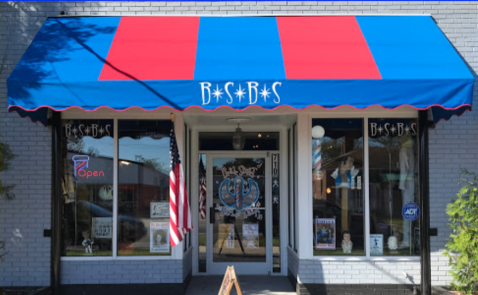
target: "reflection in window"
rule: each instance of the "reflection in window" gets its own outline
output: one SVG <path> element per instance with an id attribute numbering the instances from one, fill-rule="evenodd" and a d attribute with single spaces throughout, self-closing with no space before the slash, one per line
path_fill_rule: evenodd
<path id="1" fill-rule="evenodd" d="M 214 158 L 212 170 L 213 177 L 212 190 L 213 194 L 212 205 L 215 209 L 216 217 L 213 226 L 213 262 L 266 262 L 266 250 L 268 246 L 266 239 L 266 223 L 267 217 L 265 207 L 265 158 Z"/>
<path id="2" fill-rule="evenodd" d="M 272 216 L 273 220 L 272 225 L 273 247 L 273 273 L 281 273 L 281 264 L 280 241 L 280 186 L 279 188 L 280 180 L 280 167 L 279 162 L 280 153 L 273 153 L 272 156 Z"/>
<path id="3" fill-rule="evenodd" d="M 372 256 L 391 255 L 419 255 L 419 233 L 418 218 L 413 221 L 414 206 L 417 202 L 418 163 L 417 148 L 417 119 L 369 119 L 369 146 L 370 162 L 369 166 L 370 172 L 370 221 L 371 245 L 370 252 Z M 407 218 L 403 217 L 404 208 Z M 408 215 L 407 208 L 411 209 Z"/>
<path id="4" fill-rule="evenodd" d="M 279 132 L 242 132 L 245 140 L 244 148 L 241 150 L 264 151 L 275 150 L 279 150 Z M 233 150 L 233 145 L 232 140 L 233 136 L 233 132 L 199 132 L 199 150 Z"/>
<path id="5" fill-rule="evenodd" d="M 199 154 L 199 209 L 198 232 L 198 239 L 199 243 L 198 248 L 199 272 L 206 272 L 207 270 L 206 261 L 207 257 L 206 250 L 206 242 L 207 212 L 207 179 L 206 168 L 207 158 L 206 154 Z"/>
<path id="6" fill-rule="evenodd" d="M 312 133 L 313 209 L 313 217 L 314 255 L 364 255 L 364 202 L 363 179 L 363 119 L 312 119 Z"/>
<path id="7" fill-rule="evenodd" d="M 113 162 L 113 120 L 62 120 L 62 144 L 61 148 L 62 154 L 62 202 L 63 206 L 62 223 L 62 256 L 112 256 L 112 250 Z"/>
<path id="8" fill-rule="evenodd" d="M 169 135 L 171 123 L 167 121 L 137 120 L 119 120 L 118 125 L 119 143 L 118 176 L 119 180 L 118 199 L 118 255 L 170 255 L 169 230 L 169 146 L 170 142 Z"/>

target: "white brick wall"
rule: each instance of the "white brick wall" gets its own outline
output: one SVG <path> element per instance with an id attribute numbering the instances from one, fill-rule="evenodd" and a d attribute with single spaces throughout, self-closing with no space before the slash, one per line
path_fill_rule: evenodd
<path id="1" fill-rule="evenodd" d="M 291 275 L 297 279 L 299 278 L 297 277 L 299 265 L 299 260 L 296 253 L 288 247 L 287 251 L 288 267 L 288 272 L 290 272 L 290 276 Z"/>
<path id="2" fill-rule="evenodd" d="M 420 284 L 420 262 L 383 261 L 330 261 L 308 260 L 299 260 L 298 265 L 298 281 L 303 284 Z M 404 272 L 408 273 L 408 278 L 405 279 Z"/>
<path id="3" fill-rule="evenodd" d="M 148 283 L 152 284 L 161 283 L 183 283 L 183 265 L 181 260 L 119 260 L 111 261 L 97 260 L 95 261 L 62 261 L 61 266 L 61 280 L 62 284 L 109 284 Z"/>
<path id="4" fill-rule="evenodd" d="M 41 26 L 47 16 L 58 16 L 63 9 L 69 15 L 150 15 L 179 14 L 192 15 L 263 14 L 348 14 L 352 15 L 371 14 L 432 14 L 439 26 L 474 72 L 478 69 L 478 2 L 412 1 L 408 2 L 368 1 L 361 2 L 357 1 L 305 1 L 205 2 L 0 2 L 0 59 L 1 63 L 0 86 L 0 139 L 10 145 L 18 156 L 14 161 L 12 170 L 1 175 L 3 181 L 17 184 L 15 191 L 18 197 L 12 201 L 0 200 L 0 238 L 7 241 L 9 256 L 0 265 L 0 286 L 49 285 L 50 239 L 42 237 L 43 229 L 50 227 L 51 201 L 51 172 L 50 129 L 21 118 L 15 114 L 6 114 L 7 100 L 6 79 Z M 432 261 L 432 282 L 436 285 L 444 285 L 451 279 L 446 273 L 446 258 L 440 256 L 449 233 L 445 211 L 446 204 L 456 195 L 459 168 L 466 168 L 477 171 L 478 164 L 478 113 L 475 111 L 439 124 L 430 133 L 430 158 L 431 226 L 438 228 L 438 237 L 431 237 Z M 371 263 L 335 264 L 300 261 L 299 272 L 306 271 L 301 277 L 305 280 L 336 282 L 340 273 L 331 273 L 333 265 L 340 271 L 351 265 L 354 271 L 365 268 L 369 275 L 361 279 L 373 283 L 394 283 L 402 277 L 398 269 L 403 263 Z M 73 267 L 65 265 L 63 276 L 71 276 L 82 267 Z M 24 238 L 12 240 L 14 231 L 18 229 Z M 414 276 L 419 279 L 415 263 L 410 263 Z M 478 92 L 476 87 L 474 104 L 478 106 Z"/>
<path id="5" fill-rule="evenodd" d="M 184 281 L 191 272 L 192 274 L 192 251 L 195 249 L 191 249 L 184 254 L 185 255 L 183 258 L 183 279 Z"/>

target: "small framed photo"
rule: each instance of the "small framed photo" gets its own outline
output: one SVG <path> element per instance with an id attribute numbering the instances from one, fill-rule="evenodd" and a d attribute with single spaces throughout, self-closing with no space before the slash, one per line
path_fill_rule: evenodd
<path id="1" fill-rule="evenodd" d="M 316 239 L 315 247 L 316 249 L 335 250 L 336 248 L 336 236 L 335 229 L 336 231 L 335 225 L 336 223 L 335 218 L 315 218 L 315 241 Z"/>
<path id="2" fill-rule="evenodd" d="M 375 256 L 382 256 L 383 254 L 383 234 L 370 234 L 370 255 Z"/>
<path id="3" fill-rule="evenodd" d="M 168 201 L 164 201 L 162 202 L 151 202 L 150 205 L 150 217 L 153 218 L 168 218 L 169 216 L 169 203 Z"/>
<path id="4" fill-rule="evenodd" d="M 169 222 L 150 222 L 150 253 L 166 253 L 170 251 L 169 232 Z"/>

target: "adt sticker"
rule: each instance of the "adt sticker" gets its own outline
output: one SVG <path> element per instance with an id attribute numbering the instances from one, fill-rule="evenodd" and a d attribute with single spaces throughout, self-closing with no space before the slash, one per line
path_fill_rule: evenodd
<path id="1" fill-rule="evenodd" d="M 402 216 L 407 220 L 413 221 L 417 219 L 420 214 L 420 209 L 417 204 L 410 202 L 403 206 L 402 211 Z"/>

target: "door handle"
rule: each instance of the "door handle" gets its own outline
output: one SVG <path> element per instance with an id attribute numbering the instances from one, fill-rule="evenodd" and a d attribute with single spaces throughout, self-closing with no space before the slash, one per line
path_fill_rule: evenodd
<path id="1" fill-rule="evenodd" d="M 216 211 L 214 207 L 210 207 L 209 210 L 210 223 L 213 224 L 215 223 L 215 211 Z"/>

